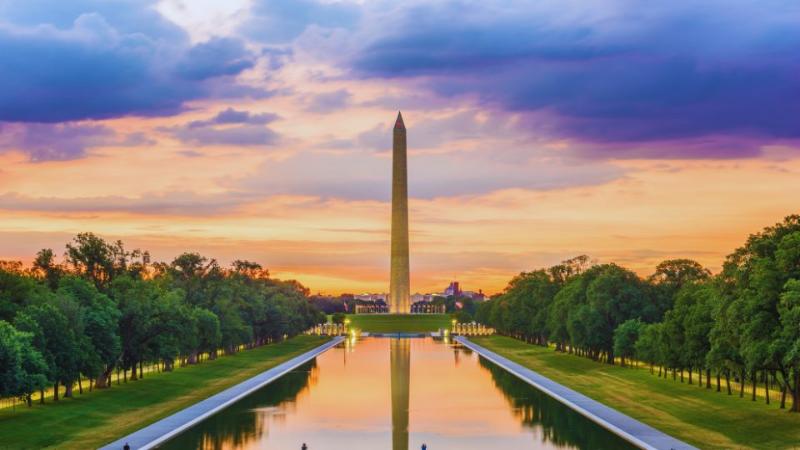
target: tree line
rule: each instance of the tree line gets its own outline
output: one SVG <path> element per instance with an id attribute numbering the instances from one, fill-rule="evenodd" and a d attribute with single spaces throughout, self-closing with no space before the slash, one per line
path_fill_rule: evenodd
<path id="1" fill-rule="evenodd" d="M 636 361 L 648 364 L 652 373 L 693 383 L 693 375 L 697 374 L 699 386 L 720 391 L 724 383 L 728 395 L 732 395 L 731 379 L 739 383 L 739 396 L 743 398 L 745 383 L 753 385 L 751 400 L 755 401 L 757 386 L 764 385 L 766 403 L 770 402 L 770 388 L 781 393 L 780 408 L 786 408 L 787 394 L 792 400 L 791 412 L 800 412 L 800 215 L 792 215 L 775 225 L 749 236 L 745 243 L 726 258 L 720 273 L 714 274 L 691 259 L 674 259 L 661 262 L 647 279 L 616 264 L 595 264 L 586 256 L 579 256 L 552 267 L 519 274 L 510 281 L 503 293 L 479 306 L 476 315 L 478 321 L 519 339 L 612 364 Z"/>
<path id="2" fill-rule="evenodd" d="M 126 250 L 121 241 L 109 242 L 91 233 L 81 233 L 67 244 L 63 263 L 58 263 L 52 249 L 42 249 L 30 268 L 17 261 L 0 261 L 0 398 L 19 398 L 32 405 L 32 394 L 38 392 L 42 404 L 45 399 L 45 389 L 52 387 L 53 399 L 57 401 L 63 386 L 63 397 L 71 397 L 76 384 L 82 394 L 86 380 L 89 389 L 110 387 L 113 373 L 127 381 L 144 377 L 144 366 L 157 365 L 160 370 L 171 371 L 178 364 L 195 364 L 208 359 L 293 336 L 325 320 L 324 314 L 307 302 L 308 290 L 296 281 L 281 281 L 270 277 L 268 270 L 254 262 L 237 260 L 228 268 L 221 267 L 216 261 L 194 253 L 183 253 L 169 263 L 151 263 L 148 252 Z"/>

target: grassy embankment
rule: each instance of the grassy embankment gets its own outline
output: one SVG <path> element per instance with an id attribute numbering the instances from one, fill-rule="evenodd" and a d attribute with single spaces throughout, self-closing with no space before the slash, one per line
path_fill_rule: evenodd
<path id="1" fill-rule="evenodd" d="M 324 343 L 329 338 L 312 336 L 299 336 L 283 342 L 265 346 L 183 368 L 176 368 L 174 372 L 146 374 L 144 379 L 103 390 L 97 390 L 79 395 L 75 393 L 76 397 L 29 408 L 19 405 L 14 412 L 9 408 L 0 411 L 0 449 L 32 449 L 36 448 L 81 449 L 95 448 L 134 431 L 240 382 Z"/>
<path id="2" fill-rule="evenodd" d="M 722 392 L 717 393 L 713 384 L 711 389 L 700 388 L 696 383 L 692 385 L 651 375 L 646 367 L 620 367 L 594 362 L 588 359 L 529 344 L 503 336 L 469 338 L 489 349 L 626 414 L 700 448 L 738 449 L 743 448 L 766 449 L 800 449 L 800 414 L 792 414 L 778 408 L 777 401 L 771 405 L 739 398 L 737 394 L 727 396 L 723 380 Z"/>
<path id="3" fill-rule="evenodd" d="M 353 315 L 347 315 L 351 327 L 362 331 L 379 333 L 402 332 L 423 332 L 438 331 L 439 327 L 448 329 L 452 326 L 451 321 L 451 316 L 447 314 L 414 314 L 404 315 L 382 314 L 357 314 Z"/>

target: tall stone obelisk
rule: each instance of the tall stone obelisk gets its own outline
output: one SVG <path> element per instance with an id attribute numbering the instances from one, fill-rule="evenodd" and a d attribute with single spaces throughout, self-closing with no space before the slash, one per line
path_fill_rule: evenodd
<path id="1" fill-rule="evenodd" d="M 393 160 L 392 183 L 392 209 L 391 242 L 390 296 L 389 301 L 391 313 L 410 314 L 409 242 L 408 231 L 407 154 L 406 131 L 401 114 L 399 111 L 393 131 Z"/>

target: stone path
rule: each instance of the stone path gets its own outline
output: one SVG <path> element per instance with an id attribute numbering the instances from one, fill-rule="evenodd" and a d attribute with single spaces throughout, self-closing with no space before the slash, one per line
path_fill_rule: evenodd
<path id="1" fill-rule="evenodd" d="M 152 424 L 105 446 L 100 450 L 121 450 L 127 442 L 133 450 L 143 450 L 153 448 L 235 402 L 268 384 L 290 371 L 307 362 L 334 346 L 342 342 L 345 337 L 339 336 L 310 351 L 291 359 L 239 384 L 225 390 Z"/>
<path id="2" fill-rule="evenodd" d="M 540 374 L 470 341 L 466 337 L 458 336 L 455 340 L 480 355 L 538 389 L 612 432 L 635 445 L 644 449 L 663 450 L 687 450 L 696 448 L 652 427 L 636 420 L 586 396 L 570 389 L 545 377 Z"/>

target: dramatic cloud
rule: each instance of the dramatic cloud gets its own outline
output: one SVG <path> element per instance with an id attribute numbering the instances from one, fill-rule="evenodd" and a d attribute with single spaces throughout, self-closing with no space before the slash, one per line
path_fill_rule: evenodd
<path id="1" fill-rule="evenodd" d="M 175 24 L 162 16 L 155 8 L 159 0 L 76 0 L 64 1 L 44 0 L 27 0 L 23 1 L 5 1 L 0 4 L 0 15 L 5 23 L 28 27 L 44 24 L 50 24 L 59 29 L 70 29 L 78 17 L 87 13 L 95 13 L 101 16 L 115 29 L 124 34 L 133 34 L 138 33 L 178 43 L 187 41 L 187 33 Z"/>
<path id="2" fill-rule="evenodd" d="M 531 141 L 528 133 L 533 125 L 520 125 L 515 114 L 485 114 L 477 110 L 465 110 L 459 112 L 421 120 L 414 120 L 408 135 L 408 144 L 411 149 L 418 150 L 422 149 L 440 152 L 467 151 L 477 150 L 486 157 L 501 159 L 513 154 L 527 159 L 534 154 L 519 147 L 518 142 Z M 350 139 L 341 139 L 325 142 L 318 148 L 337 149 L 355 149 L 377 151 L 387 151 L 391 149 L 392 130 L 394 120 L 378 124 Z"/>
<path id="3" fill-rule="evenodd" d="M 327 113 L 345 108 L 350 105 L 352 95 L 347 89 L 341 89 L 335 91 L 318 94 L 311 96 L 308 101 L 307 111 L 318 113 Z"/>
<path id="4" fill-rule="evenodd" d="M 359 19 L 361 11 L 356 4 L 348 2 L 321 2 L 314 0 L 254 0 L 249 19 L 243 26 L 244 32 L 249 36 L 261 42 L 276 43 L 284 43 L 289 42 L 301 34 L 310 26 L 316 26 L 324 28 L 340 28 L 353 26 Z"/>
<path id="5" fill-rule="evenodd" d="M 410 215 L 414 291 L 441 290 L 455 273 L 469 287 L 499 292 L 512 275 L 583 253 L 623 264 L 646 276 L 661 259 L 690 256 L 714 268 L 749 234 L 797 209 L 800 174 L 800 5 L 796 0 L 680 0 L 662 3 L 633 0 L 227 0 L 0 0 L 0 259 L 29 259 L 42 247 L 60 248 L 77 232 L 92 231 L 167 259 L 190 248 L 227 261 L 240 258 L 263 261 L 279 276 L 295 278 L 322 292 L 384 291 L 387 287 L 392 128 L 399 108 L 408 126 Z"/>
<path id="6" fill-rule="evenodd" d="M 243 41 L 229 38 L 214 38 L 205 43 L 199 44 L 190 48 L 177 68 L 178 74 L 183 78 L 189 80 L 203 80 L 215 77 L 229 75 L 235 75 L 254 66 L 254 57 L 246 50 Z"/>
<path id="7" fill-rule="evenodd" d="M 41 2 L 32 2 L 30 14 L 24 7 L 11 8 L 6 22 L 0 23 L 0 52 L 3 56 L 3 67 L 0 71 L 0 120 L 26 122 L 56 122 L 89 119 L 100 119 L 130 115 L 153 116 L 174 114 L 182 110 L 186 101 L 214 96 L 235 95 L 265 95 L 262 91 L 238 84 L 232 77 L 255 65 L 256 57 L 236 38 L 216 38 L 192 46 L 183 32 L 163 20 L 155 20 L 157 14 L 151 11 L 144 13 L 139 9 L 150 7 L 132 2 L 119 3 L 117 11 L 81 3 L 82 9 L 75 9 L 75 5 L 53 8 L 59 12 L 37 16 L 43 10 Z M 131 12 L 131 19 L 125 21 L 121 11 Z M 30 17 L 39 17 L 40 22 L 32 23 Z M 11 22 L 19 17 L 20 23 Z"/>
<path id="8" fill-rule="evenodd" d="M 188 127 L 191 128 L 205 127 L 215 125 L 238 124 L 265 125 L 279 118 L 278 114 L 268 113 L 261 113 L 253 114 L 247 111 L 240 111 L 230 107 L 220 112 L 215 116 L 207 120 L 189 122 Z"/>
<path id="9" fill-rule="evenodd" d="M 208 216 L 224 213 L 229 213 L 248 201 L 254 198 L 250 195 L 236 192 L 212 195 L 201 195 L 191 192 L 172 192 L 168 194 L 151 192 L 139 197 L 109 196 L 70 198 L 48 197 L 31 197 L 13 193 L 0 194 L 0 210 L 15 211 L 32 211 L 54 213 L 122 212 L 138 214 L 153 215 Z"/>
<path id="10" fill-rule="evenodd" d="M 591 142 L 633 145 L 658 141 L 678 149 L 692 144 L 674 141 L 702 138 L 704 144 L 694 150 L 701 155 L 712 147 L 709 142 L 720 137 L 719 149 L 708 156 L 752 156 L 760 143 L 800 138 L 800 76 L 800 6 L 787 1 L 681 2 L 668 6 L 618 0 L 594 6 L 545 1 L 533 5 L 521 2 L 487 3 L 459 1 L 396 7 L 383 17 L 394 17 L 396 25 L 362 38 L 367 42 L 352 60 L 352 68 L 363 76 L 389 78 L 420 78 L 440 96 L 475 95 L 485 104 L 513 111 L 544 112 L 554 116 L 559 134 Z M 725 137 L 747 138 L 731 147 Z M 660 157 L 671 157 L 670 151 L 659 151 Z"/>
<path id="11" fill-rule="evenodd" d="M 539 168 L 535 160 L 525 164 L 495 160 L 489 154 L 482 157 L 465 157 L 455 154 L 416 155 L 409 159 L 409 193 L 411 197 L 429 199 L 440 197 L 453 197 L 482 194 L 498 190 L 516 188 L 536 190 L 549 190 L 570 187 L 603 184 L 623 176 L 624 170 L 609 165 L 550 162 L 545 169 Z M 358 152 L 343 154 L 311 153 L 299 153 L 285 160 L 266 163 L 258 174 L 235 186 L 240 190 L 260 192 L 264 195 L 294 194 L 328 198 L 340 198 L 352 200 L 373 200 L 388 201 L 390 197 L 390 187 L 391 159 L 377 155 Z"/>
<path id="12" fill-rule="evenodd" d="M 45 123 L 21 124 L 0 123 L 0 151 L 17 150 L 27 154 L 32 161 L 57 160 L 69 160 L 83 156 L 88 148 L 103 145 L 116 143 L 116 134 L 110 129 L 104 126 L 98 125 L 64 124 L 49 124 Z M 119 144 L 127 145 L 140 143 L 141 135 L 131 135 Z"/>
<path id="13" fill-rule="evenodd" d="M 272 145 L 278 142 L 279 138 L 278 134 L 265 125 L 278 119 L 278 115 L 270 113 L 261 113 L 253 114 L 247 111 L 239 111 L 229 107 L 211 118 L 206 120 L 197 120 L 178 127 L 163 128 L 162 130 L 170 134 L 185 143 L 201 146 L 208 145 L 257 146 L 265 146 Z"/>

